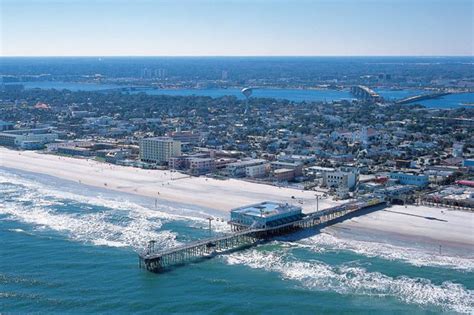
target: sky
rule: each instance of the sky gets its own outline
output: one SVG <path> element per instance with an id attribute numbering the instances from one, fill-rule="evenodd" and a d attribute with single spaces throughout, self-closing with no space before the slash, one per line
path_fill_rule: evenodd
<path id="1" fill-rule="evenodd" d="M 474 55 L 474 0 L 252 0 L 9 0 L 0 0 L 0 56 L 290 56 L 441 56 Z"/>

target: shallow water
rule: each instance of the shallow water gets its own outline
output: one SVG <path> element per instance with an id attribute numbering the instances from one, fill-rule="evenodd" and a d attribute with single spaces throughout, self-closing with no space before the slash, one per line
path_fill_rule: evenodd
<path id="1" fill-rule="evenodd" d="M 282 238 L 260 246 L 180 268 L 158 275 L 139 270 L 136 250 L 143 248 L 148 240 L 155 239 L 160 247 L 166 247 L 208 236 L 207 221 L 203 212 L 196 217 L 191 214 L 198 209 L 187 209 L 179 205 L 161 204 L 155 209 L 152 200 L 107 191 L 47 177 L 0 168 L 0 305 L 3 312 L 67 312 L 71 313 L 104 312 L 127 313 L 211 312 L 303 314 L 352 312 L 359 313 L 384 313 L 394 311 L 412 313 L 474 313 L 473 260 L 465 257 L 441 256 L 422 248 L 407 248 L 395 243 L 379 243 L 375 240 L 362 240 L 351 237 L 351 233 L 337 233 L 336 229 L 330 228 L 324 233 L 297 240 L 290 238 Z M 214 234 L 228 231 L 225 223 L 214 223 Z"/>

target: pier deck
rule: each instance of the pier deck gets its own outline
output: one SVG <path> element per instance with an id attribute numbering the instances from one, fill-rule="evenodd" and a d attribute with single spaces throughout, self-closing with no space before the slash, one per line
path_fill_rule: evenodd
<path id="1" fill-rule="evenodd" d="M 295 221 L 272 227 L 253 229 L 229 222 L 232 226 L 234 232 L 189 243 L 163 250 L 155 250 L 153 241 L 150 242 L 148 249 L 144 252 L 139 254 L 139 263 L 140 267 L 152 272 L 161 272 L 171 267 L 185 264 L 190 262 L 212 257 L 216 255 L 243 248 L 255 245 L 277 236 L 288 234 L 299 230 L 313 227 L 325 223 L 329 222 L 353 212 L 383 203 L 383 200 L 373 199 L 372 200 L 360 202 L 353 202 L 320 211 L 307 214 L 300 220 Z"/>

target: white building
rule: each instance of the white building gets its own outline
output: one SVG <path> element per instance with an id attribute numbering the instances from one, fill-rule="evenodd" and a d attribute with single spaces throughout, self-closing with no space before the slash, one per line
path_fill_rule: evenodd
<path id="1" fill-rule="evenodd" d="M 323 185 L 327 187 L 334 188 L 346 188 L 350 190 L 354 189 L 358 182 L 359 175 L 357 170 L 352 168 L 341 168 L 337 170 L 325 171 L 323 174 Z"/>
<path id="2" fill-rule="evenodd" d="M 245 159 L 247 160 L 243 160 L 227 164 L 225 168 L 225 172 L 228 176 L 237 177 L 242 177 L 247 176 L 247 170 L 245 170 L 249 167 L 261 165 L 266 164 L 268 164 L 266 160 L 262 159 Z"/>
<path id="3" fill-rule="evenodd" d="M 181 142 L 172 139 L 168 137 L 155 137 L 153 138 L 145 138 L 140 140 L 139 143 L 140 160 L 144 162 L 151 163 L 161 163 L 168 162 L 171 157 L 177 156 L 181 155 Z"/>
<path id="4" fill-rule="evenodd" d="M 269 166 L 268 164 L 257 164 L 259 165 L 254 165 L 245 167 L 245 171 L 246 177 L 257 178 L 266 176 L 268 172 Z"/>
<path id="5" fill-rule="evenodd" d="M 28 149 L 37 149 L 42 147 L 46 144 L 54 141 L 58 138 L 58 134 L 53 132 L 48 128 L 39 128 L 37 129 L 11 130 L 0 132 L 0 145 Z"/>
<path id="6" fill-rule="evenodd" d="M 454 143 L 452 149 L 452 153 L 453 157 L 463 157 L 463 152 L 464 144 L 462 143 Z"/>

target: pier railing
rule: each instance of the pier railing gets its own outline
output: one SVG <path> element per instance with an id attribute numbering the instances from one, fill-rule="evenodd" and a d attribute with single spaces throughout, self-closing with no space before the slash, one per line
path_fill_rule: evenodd
<path id="1" fill-rule="evenodd" d="M 277 236 L 288 234 L 295 231 L 312 227 L 329 222 L 353 212 L 372 206 L 383 203 L 383 201 L 378 199 L 373 199 L 368 201 L 362 201 L 353 202 L 312 213 L 306 214 L 302 219 L 273 227 L 259 228 L 249 228 L 245 229 L 240 225 L 238 229 L 239 231 L 209 238 L 177 246 L 172 248 L 160 250 L 156 250 L 152 243 L 145 252 L 139 254 L 139 266 L 153 272 L 160 272 L 170 267 L 184 264 L 242 248 L 252 246 Z M 229 224 L 233 224 L 230 220 Z"/>

